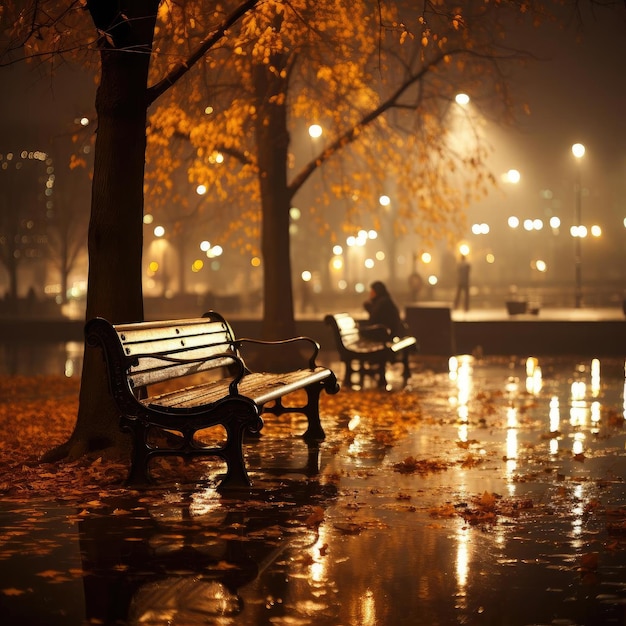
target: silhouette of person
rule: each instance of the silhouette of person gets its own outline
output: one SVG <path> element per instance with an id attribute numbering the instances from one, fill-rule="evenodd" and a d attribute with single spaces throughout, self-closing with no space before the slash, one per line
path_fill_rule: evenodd
<path id="1" fill-rule="evenodd" d="M 391 297 L 385 285 L 380 281 L 374 281 L 370 287 L 370 297 L 363 305 L 369 316 L 368 325 L 380 324 L 388 328 L 392 336 L 396 336 L 400 337 L 406 334 L 404 324 L 400 316 L 398 308 Z M 367 336 L 367 330 L 364 328 L 364 335 Z"/>
<path id="2" fill-rule="evenodd" d="M 469 296 L 470 274 L 471 266 L 467 259 L 466 255 L 462 254 L 457 269 L 457 288 L 454 303 L 454 309 L 458 308 L 462 299 L 464 311 L 469 311 Z"/>
<path id="3" fill-rule="evenodd" d="M 410 297 L 412 301 L 417 301 L 423 286 L 423 280 L 421 275 L 415 270 L 408 278 Z"/>

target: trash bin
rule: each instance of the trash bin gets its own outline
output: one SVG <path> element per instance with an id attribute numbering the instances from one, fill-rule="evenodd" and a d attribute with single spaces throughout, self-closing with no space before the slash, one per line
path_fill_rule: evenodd
<path id="1" fill-rule="evenodd" d="M 455 340 L 450 306 L 443 303 L 437 303 L 429 304 L 425 303 L 417 305 L 406 305 L 405 310 L 405 319 L 411 334 L 417 338 L 419 342 L 421 354 L 450 356 L 455 354 Z"/>

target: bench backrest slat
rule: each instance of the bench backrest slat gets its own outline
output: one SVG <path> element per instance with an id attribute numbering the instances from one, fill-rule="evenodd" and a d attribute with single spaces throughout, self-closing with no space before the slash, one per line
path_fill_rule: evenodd
<path id="1" fill-rule="evenodd" d="M 332 318 L 340 339 L 344 345 L 349 345 L 358 341 L 359 341 L 360 337 L 358 325 L 354 318 L 350 314 L 340 313 L 328 317 Z"/>
<path id="2" fill-rule="evenodd" d="M 136 336 L 130 341 L 122 339 L 121 341 L 126 356 L 132 356 L 159 353 L 160 354 L 180 353 L 200 347 L 206 347 L 221 348 L 215 351 L 227 351 L 232 344 L 232 341 L 227 333 L 223 332 L 216 333 L 210 333 L 199 335 L 177 336 L 146 337 Z"/>
<path id="3" fill-rule="evenodd" d="M 230 359 L 207 359 L 213 356 L 226 353 L 235 354 L 232 335 L 229 326 L 220 321 L 202 320 L 180 320 L 142 325 L 141 329 L 131 325 L 116 325 L 116 330 L 126 357 L 141 357 L 136 365 L 131 366 L 128 373 L 131 384 L 135 387 L 152 384 L 232 364 Z M 172 359 L 182 359 L 192 362 L 182 363 L 159 358 L 155 355 L 163 355 Z"/>
<path id="4" fill-rule="evenodd" d="M 215 350 L 206 350 L 196 351 L 192 354 L 185 353 L 181 358 L 190 359 L 204 359 L 185 363 L 177 363 L 154 357 L 143 357 L 140 361 L 140 367 L 132 366 L 127 374 L 133 387 L 137 387 L 154 384 L 175 378 L 211 370 L 220 367 L 232 365 L 232 359 L 206 359 L 217 352 Z"/>

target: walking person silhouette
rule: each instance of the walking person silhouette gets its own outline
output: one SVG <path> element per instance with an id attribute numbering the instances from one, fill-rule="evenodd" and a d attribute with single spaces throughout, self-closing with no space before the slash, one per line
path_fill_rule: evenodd
<path id="1" fill-rule="evenodd" d="M 454 309 L 458 308 L 462 301 L 464 310 L 469 311 L 469 299 L 470 277 L 471 266 L 467 259 L 466 255 L 462 253 L 457 269 L 457 288 L 454 303 Z"/>

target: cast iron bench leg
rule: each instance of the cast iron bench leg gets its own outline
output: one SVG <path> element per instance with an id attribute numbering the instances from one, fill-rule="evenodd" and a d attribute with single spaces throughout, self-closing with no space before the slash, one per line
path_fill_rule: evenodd
<path id="1" fill-rule="evenodd" d="M 403 365 L 403 374 L 404 384 L 406 385 L 411 375 L 409 361 L 409 356 L 408 351 L 404 350 L 402 359 Z"/>
<path id="2" fill-rule="evenodd" d="M 351 382 L 352 376 L 354 372 L 352 365 L 352 361 L 349 357 L 344 360 L 345 369 L 344 378 L 344 385 L 351 386 Z"/>
<path id="3" fill-rule="evenodd" d="M 308 425 L 307 429 L 303 435 L 303 439 L 309 442 L 325 440 L 325 433 L 322 427 L 319 414 L 319 399 L 321 391 L 324 385 L 320 382 L 306 387 L 307 403 L 305 407 L 303 407 L 303 411 L 306 416 L 308 421 Z"/>
<path id="4" fill-rule="evenodd" d="M 129 485 L 138 486 L 150 484 L 152 482 L 149 471 L 149 463 L 151 456 L 151 449 L 148 443 L 148 435 L 149 427 L 137 418 L 122 418 L 122 430 L 130 433 L 132 438 L 131 467 L 126 482 Z"/>
<path id="5" fill-rule="evenodd" d="M 243 452 L 243 445 L 244 435 L 255 421 L 261 423 L 258 411 L 252 404 L 239 400 L 227 400 L 219 410 L 225 412 L 225 418 L 221 421 L 227 433 L 226 443 L 222 450 L 222 455 L 227 465 L 227 472 L 218 488 L 220 490 L 250 488 L 251 482 L 246 470 Z"/>

